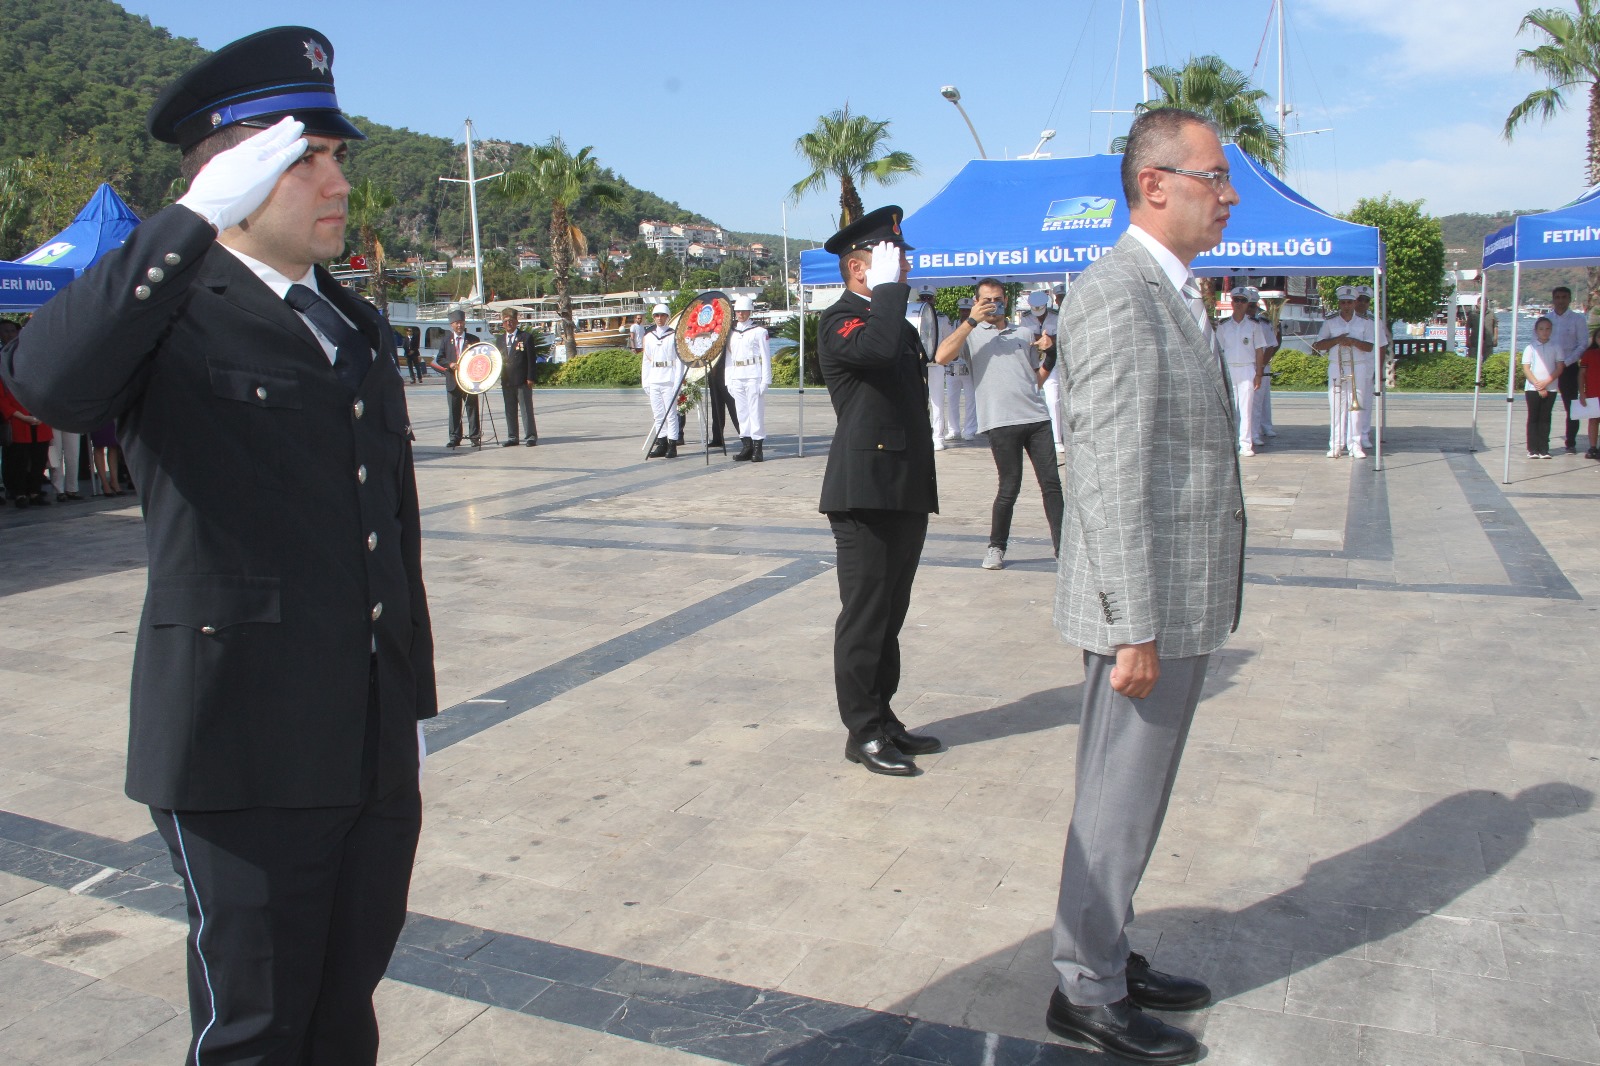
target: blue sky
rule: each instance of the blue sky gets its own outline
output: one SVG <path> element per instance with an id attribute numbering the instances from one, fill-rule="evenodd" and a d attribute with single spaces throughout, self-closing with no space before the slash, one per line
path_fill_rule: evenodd
<path id="1" fill-rule="evenodd" d="M 689 6 L 621 0 L 589 4 L 495 0 L 444 7 L 405 0 L 278 0 L 269 7 L 184 0 L 125 0 L 125 8 L 211 49 L 272 24 L 305 24 L 332 40 L 340 103 L 379 122 L 460 140 L 463 119 L 470 116 L 481 136 L 534 143 L 558 132 L 573 146 L 592 145 L 598 158 L 632 182 L 736 229 L 779 232 L 786 191 L 805 171 L 792 145 L 825 112 L 841 106 L 890 122 L 893 144 L 918 158 L 921 175 L 863 194 L 868 206 L 897 201 L 911 211 L 935 194 L 977 149 L 955 108 L 938 94 L 942 85 L 955 84 L 991 158 L 1028 153 L 1046 127 L 1058 132 L 1045 150 L 1059 156 L 1103 152 L 1110 134 L 1124 131 L 1129 116 L 1093 114 L 1141 99 L 1135 0 L 1076 0 L 1011 7 L 928 1 L 907 5 L 863 0 L 785 5 L 707 0 Z M 1347 210 L 1359 197 L 1386 194 L 1425 200 L 1432 213 L 1554 207 L 1582 191 L 1584 126 L 1582 110 L 1525 130 L 1510 146 L 1498 136 L 1508 109 L 1541 81 L 1513 67 L 1518 22 L 1531 0 L 1287 0 L 1289 131 L 1329 131 L 1291 137 L 1289 182 L 1329 211 Z M 1272 0 L 1148 0 L 1150 64 L 1180 65 L 1192 54 L 1218 53 L 1277 99 Z M 831 187 L 788 206 L 791 235 L 822 238 L 833 230 L 837 192 Z"/>

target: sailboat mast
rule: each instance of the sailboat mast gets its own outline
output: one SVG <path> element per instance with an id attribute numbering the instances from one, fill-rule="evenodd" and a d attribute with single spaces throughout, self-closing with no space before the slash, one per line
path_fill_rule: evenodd
<path id="1" fill-rule="evenodd" d="M 475 282 L 477 299 L 480 306 L 486 301 L 483 280 L 479 222 L 476 199 L 476 183 L 471 121 L 469 117 L 465 123 L 465 144 L 468 179 L 469 201 L 472 224 Z"/>
<path id="2" fill-rule="evenodd" d="M 1284 131 L 1284 126 L 1288 109 L 1285 98 L 1284 11 L 1285 0 L 1276 0 L 1277 14 L 1277 58 L 1278 62 L 1277 73 L 1277 104 L 1278 128 L 1281 135 Z"/>
<path id="3" fill-rule="evenodd" d="M 1142 93 L 1141 102 L 1151 99 L 1151 95 L 1148 71 L 1149 67 L 1146 14 L 1146 0 L 1138 0 L 1141 55 L 1141 75 Z"/>

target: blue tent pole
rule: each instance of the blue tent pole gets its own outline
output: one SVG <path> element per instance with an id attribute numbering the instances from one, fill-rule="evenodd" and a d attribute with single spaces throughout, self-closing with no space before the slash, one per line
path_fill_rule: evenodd
<path id="1" fill-rule="evenodd" d="M 1510 467 L 1512 420 L 1512 408 L 1514 404 L 1514 388 L 1518 354 L 1517 349 L 1517 330 L 1520 301 L 1520 279 L 1521 263 L 1518 261 L 1513 263 L 1513 287 L 1511 317 L 1512 327 L 1508 363 L 1504 452 L 1504 460 L 1502 484 L 1510 484 Z"/>
<path id="2" fill-rule="evenodd" d="M 1374 401 L 1378 408 L 1378 412 L 1368 412 L 1373 421 L 1374 449 L 1374 471 L 1383 471 L 1383 447 L 1387 418 L 1387 396 L 1384 388 L 1386 364 L 1383 347 L 1379 342 L 1380 336 L 1387 333 L 1385 323 L 1386 305 L 1384 288 L 1380 284 L 1380 268 L 1375 266 L 1373 270 L 1373 289 L 1376 296 L 1374 328 Z M 1384 251 L 1380 250 L 1380 260 L 1384 259 Z"/>
<path id="3" fill-rule="evenodd" d="M 807 304 L 807 287 L 802 283 L 797 286 L 799 314 L 798 325 L 798 374 L 797 378 L 798 398 L 797 456 L 803 458 L 805 454 L 804 447 L 804 385 L 805 351 L 804 339 Z"/>

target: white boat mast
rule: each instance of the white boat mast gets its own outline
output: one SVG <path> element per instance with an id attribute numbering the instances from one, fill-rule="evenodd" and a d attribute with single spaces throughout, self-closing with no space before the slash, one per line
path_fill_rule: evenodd
<path id="1" fill-rule="evenodd" d="M 1146 15 L 1146 0 L 1138 0 L 1141 53 L 1141 75 L 1142 93 L 1141 102 L 1151 99 L 1150 86 L 1148 72 L 1149 68 Z"/>
<path id="2" fill-rule="evenodd" d="M 470 212 L 472 224 L 475 284 L 474 295 L 479 307 L 485 302 L 485 292 L 483 283 L 479 220 L 476 201 L 476 185 L 480 182 L 487 181 L 502 175 L 503 171 L 480 178 L 476 177 L 472 135 L 473 127 L 469 116 L 465 121 L 465 141 L 466 163 L 468 176 L 466 180 L 443 177 L 437 179 L 442 182 L 463 183 L 468 186 Z"/>

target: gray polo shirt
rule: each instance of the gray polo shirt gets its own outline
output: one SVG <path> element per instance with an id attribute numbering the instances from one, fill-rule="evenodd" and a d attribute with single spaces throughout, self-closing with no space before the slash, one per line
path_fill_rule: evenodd
<path id="1" fill-rule="evenodd" d="M 978 428 L 983 433 L 995 428 L 1049 421 L 1049 414 L 1041 395 L 1036 372 L 1040 362 L 1038 349 L 1032 347 L 1033 333 L 1028 329 L 1008 324 L 998 328 L 982 322 L 973 329 L 966 341 L 966 354 L 974 375 Z"/>

